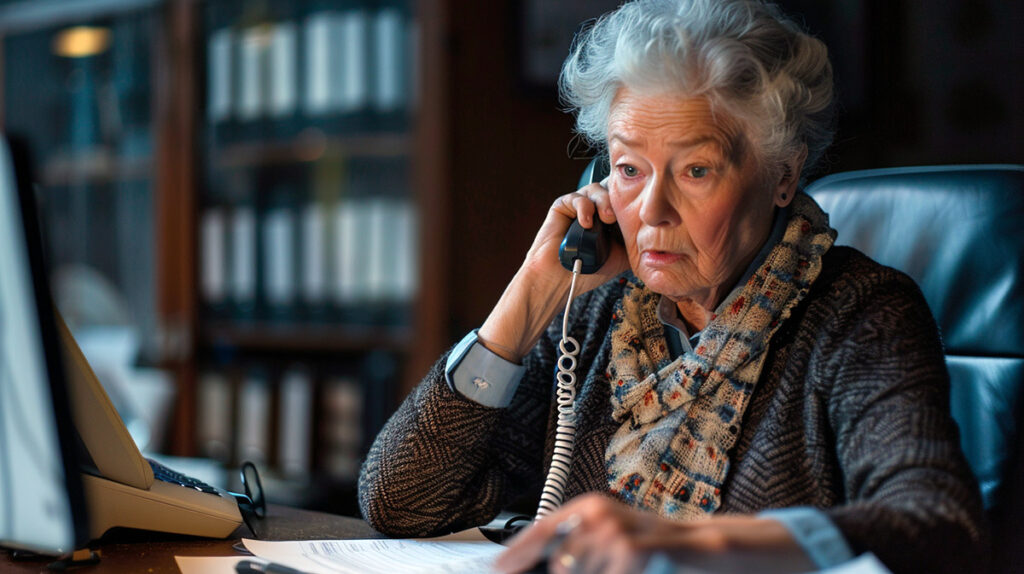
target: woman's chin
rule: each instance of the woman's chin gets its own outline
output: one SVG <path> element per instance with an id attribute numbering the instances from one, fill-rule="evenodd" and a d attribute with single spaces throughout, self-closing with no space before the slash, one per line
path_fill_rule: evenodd
<path id="1" fill-rule="evenodd" d="M 686 291 L 685 275 L 678 270 L 672 270 L 659 267 L 653 269 L 645 266 L 641 266 L 634 270 L 634 274 L 643 281 L 647 288 L 657 293 L 666 295 L 672 298 L 676 297 L 680 292 Z"/>

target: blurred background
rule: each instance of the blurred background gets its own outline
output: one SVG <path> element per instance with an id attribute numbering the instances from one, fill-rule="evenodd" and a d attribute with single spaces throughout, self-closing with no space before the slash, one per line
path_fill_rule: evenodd
<path id="1" fill-rule="evenodd" d="M 554 85 L 561 62 L 580 23 L 617 5 L 616 1 L 302 0 L 0 0 L 0 127 L 31 143 L 56 302 L 143 452 L 216 484 L 229 485 L 241 460 L 258 463 L 271 501 L 355 515 L 354 485 L 362 458 L 380 426 L 443 350 L 481 323 L 521 260 L 552 199 L 572 189 L 591 154 L 572 135 L 572 118 L 561 111 Z M 838 171 L 903 165 L 1022 162 L 1024 3 L 993 0 L 786 0 L 780 4 L 831 48 L 840 105 L 837 139 L 819 176 Z"/>

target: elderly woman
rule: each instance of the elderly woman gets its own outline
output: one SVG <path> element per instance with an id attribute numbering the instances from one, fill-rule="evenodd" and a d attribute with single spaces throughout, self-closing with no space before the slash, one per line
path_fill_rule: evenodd
<path id="1" fill-rule="evenodd" d="M 577 110 L 578 132 L 610 156 L 610 178 L 556 199 L 521 267 L 483 325 L 439 361 L 378 436 L 359 478 L 363 515 L 377 529 L 396 536 L 430 535 L 485 523 L 518 497 L 536 494 L 551 462 L 557 413 L 553 387 L 570 275 L 559 263 L 557 249 L 572 220 L 618 222 L 624 240 L 597 274 L 580 276 L 566 329 L 579 343 L 575 446 L 561 507 L 520 534 L 496 565 L 504 571 L 522 571 L 537 561 L 558 531 L 569 532 L 549 561 L 554 571 L 638 572 L 650 558 L 720 571 L 808 571 L 872 551 L 895 572 L 966 572 L 981 568 L 984 537 L 979 492 L 963 456 L 948 406 L 948 380 L 936 325 L 912 280 L 846 247 L 836 247 L 827 216 L 798 186 L 831 142 L 832 74 L 824 44 L 802 32 L 774 7 L 751 0 L 636 0 L 599 19 L 578 40 L 561 73 L 562 96 Z"/>

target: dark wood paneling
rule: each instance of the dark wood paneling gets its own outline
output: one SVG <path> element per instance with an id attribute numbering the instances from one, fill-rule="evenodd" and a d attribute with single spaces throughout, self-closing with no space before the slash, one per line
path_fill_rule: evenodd
<path id="1" fill-rule="evenodd" d="M 155 181 L 155 200 L 157 217 L 157 305 L 164 339 L 163 366 L 173 373 L 178 388 L 170 451 L 180 455 L 193 455 L 195 448 L 196 365 L 193 359 L 197 305 L 195 200 L 195 129 L 198 104 L 196 93 L 196 47 L 197 42 L 195 2 L 188 0 L 176 0 L 166 5 L 167 16 L 160 31 L 166 41 L 153 42 L 159 51 L 154 68 L 157 170 Z"/>
<path id="2" fill-rule="evenodd" d="M 556 94 L 529 91 L 519 83 L 515 72 L 517 33 L 514 2 L 460 2 L 452 15 L 453 44 L 451 48 L 452 212 L 449 268 L 451 312 L 448 335 L 451 342 L 481 324 L 519 266 L 553 199 L 572 190 L 586 162 L 570 160 L 566 149 L 571 140 L 572 117 L 560 111 Z"/>

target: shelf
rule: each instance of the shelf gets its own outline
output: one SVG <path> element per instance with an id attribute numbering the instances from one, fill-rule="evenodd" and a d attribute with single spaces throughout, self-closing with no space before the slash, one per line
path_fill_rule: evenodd
<path id="1" fill-rule="evenodd" d="M 380 349 L 401 351 L 410 348 L 413 338 L 412 328 L 408 326 L 354 325 L 293 325 L 262 322 L 245 323 L 209 322 L 202 330 L 202 343 L 217 347 L 232 347 L 249 350 L 279 351 L 362 351 Z"/>
<path id="2" fill-rule="evenodd" d="M 341 136 L 326 136 L 322 131 L 315 129 L 307 129 L 291 141 L 279 142 L 251 142 L 232 144 L 213 150 L 211 154 L 211 162 L 214 167 L 224 169 L 249 167 L 261 165 L 278 165 L 317 161 L 324 158 L 367 157 L 399 157 L 409 155 L 412 149 L 412 139 L 407 133 L 389 133 Z"/>
<path id="3" fill-rule="evenodd" d="M 149 156 L 144 156 L 128 158 L 119 156 L 105 149 L 100 148 L 89 152 L 55 154 L 43 164 L 40 179 L 45 186 L 63 186 L 79 184 L 104 184 L 145 180 L 152 177 L 153 162 Z"/>

